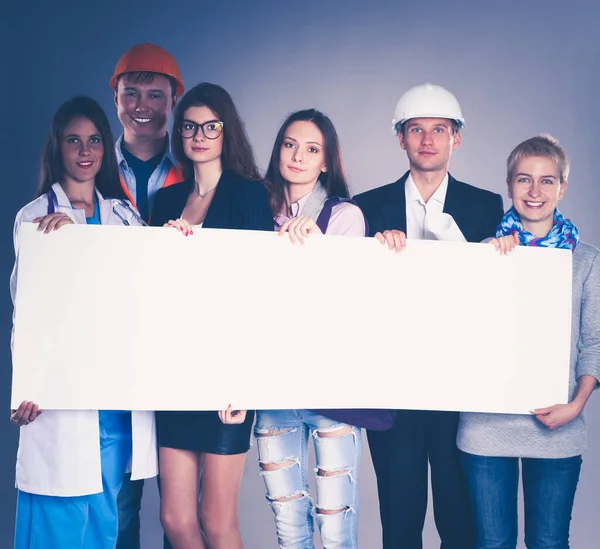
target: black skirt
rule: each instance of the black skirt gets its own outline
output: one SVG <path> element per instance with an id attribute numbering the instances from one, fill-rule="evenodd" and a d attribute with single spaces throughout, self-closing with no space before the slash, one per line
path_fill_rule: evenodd
<path id="1" fill-rule="evenodd" d="M 222 423 L 216 411 L 166 411 L 156 412 L 156 420 L 158 441 L 159 447 L 163 447 L 215 454 L 226 455 L 233 455 L 247 452 L 250 446 L 250 435 L 255 414 L 253 410 L 248 410 L 244 424 L 228 425 Z"/>

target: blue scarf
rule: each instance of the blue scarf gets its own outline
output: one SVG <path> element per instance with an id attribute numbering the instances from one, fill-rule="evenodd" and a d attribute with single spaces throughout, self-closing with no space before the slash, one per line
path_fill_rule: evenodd
<path id="1" fill-rule="evenodd" d="M 569 249 L 574 250 L 579 240 L 579 233 L 578 229 L 569 219 L 565 219 L 557 207 L 554 212 L 554 223 L 549 233 L 543 237 L 536 237 L 529 232 L 525 231 L 518 215 L 513 205 L 508 211 L 501 220 L 500 224 L 497 228 L 496 237 L 508 236 L 517 232 L 520 245 Z"/>

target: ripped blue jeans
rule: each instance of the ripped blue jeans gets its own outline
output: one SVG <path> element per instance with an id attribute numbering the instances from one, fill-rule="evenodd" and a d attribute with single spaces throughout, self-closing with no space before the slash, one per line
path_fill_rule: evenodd
<path id="1" fill-rule="evenodd" d="M 255 430 L 261 473 L 265 482 L 268 500 L 274 513 L 280 549 L 314 549 L 314 517 L 319 528 L 324 549 L 354 549 L 358 547 L 358 472 L 361 456 L 362 445 L 360 428 L 352 427 L 306 410 L 268 410 L 258 412 Z M 315 444 L 316 467 L 316 500 L 314 505 L 309 491 L 308 480 L 308 439 L 310 433 Z"/>

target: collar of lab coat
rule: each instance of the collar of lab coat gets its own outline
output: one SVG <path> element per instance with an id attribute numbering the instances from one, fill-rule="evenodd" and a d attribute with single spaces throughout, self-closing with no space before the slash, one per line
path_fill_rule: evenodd
<path id="1" fill-rule="evenodd" d="M 52 189 L 56 195 L 57 201 L 57 210 L 64 212 L 75 218 L 80 223 L 85 223 L 85 212 L 81 210 L 73 210 L 72 206 L 68 198 L 61 185 L 57 182 L 52 185 Z M 97 188 L 95 190 L 98 200 L 98 204 L 100 211 L 100 218 L 101 224 L 108 224 L 110 218 L 112 214 L 113 206 L 113 199 L 104 199 L 104 198 Z"/>

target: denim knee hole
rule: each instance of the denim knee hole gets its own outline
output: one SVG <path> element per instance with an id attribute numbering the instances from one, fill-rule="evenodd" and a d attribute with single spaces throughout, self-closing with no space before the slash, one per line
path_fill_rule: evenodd
<path id="1" fill-rule="evenodd" d="M 337 439 L 345 437 L 351 434 L 356 441 L 356 429 L 350 425 L 342 424 L 326 428 L 320 428 L 313 431 L 312 434 L 315 439 Z M 325 435 L 329 435 L 331 434 L 334 436 L 322 436 Z M 339 431 L 339 434 L 335 434 L 335 433 Z"/>
<path id="2" fill-rule="evenodd" d="M 261 476 L 267 476 L 274 473 L 288 469 L 294 466 L 300 466 L 300 460 L 291 456 L 290 456 L 280 461 L 260 461 L 259 463 Z M 269 470 L 264 468 L 265 464 L 266 465 L 278 466 Z"/>
<path id="3" fill-rule="evenodd" d="M 302 500 L 307 499 L 312 503 L 309 493 L 303 491 L 299 491 L 287 496 L 283 496 L 276 498 L 272 498 L 267 495 L 267 500 L 271 505 L 280 506 L 283 504 L 291 504 Z"/>
<path id="4" fill-rule="evenodd" d="M 356 436 L 361 432 L 354 427 L 348 426 L 350 429 L 337 435 L 331 436 L 324 436 L 325 434 L 334 433 L 341 430 L 338 425 L 338 427 L 327 429 L 320 429 L 316 430 L 311 433 L 313 437 L 315 446 L 326 447 L 329 445 L 342 445 L 348 451 L 359 446 L 359 441 Z M 351 443 L 349 437 L 352 437 Z"/>
<path id="5" fill-rule="evenodd" d="M 345 506 L 345 507 L 338 509 L 331 510 L 327 509 L 323 509 L 318 507 L 316 509 L 316 514 L 320 517 L 339 517 L 339 515 L 343 514 L 343 518 L 345 519 L 348 513 L 355 513 L 355 509 L 350 506 Z"/>
<path id="6" fill-rule="evenodd" d="M 324 511 L 330 512 L 335 511 L 338 513 L 320 513 L 323 514 L 338 514 L 343 511 L 354 510 L 357 503 L 356 498 L 356 480 L 351 470 L 346 469 L 342 469 L 327 471 L 320 471 L 315 468 L 318 495 L 317 502 L 317 512 Z"/>
<path id="7" fill-rule="evenodd" d="M 345 475 L 349 478 L 351 483 L 355 483 L 355 479 L 352 474 L 352 471 L 342 467 L 342 468 L 331 470 L 326 470 L 318 468 L 314 468 L 313 470 L 316 474 L 317 477 L 322 479 L 327 478 L 337 477 Z"/>
<path id="8" fill-rule="evenodd" d="M 297 428 L 271 429 L 260 428 L 256 428 L 254 432 L 256 438 L 275 436 L 282 436 L 286 434 L 297 432 Z"/>

